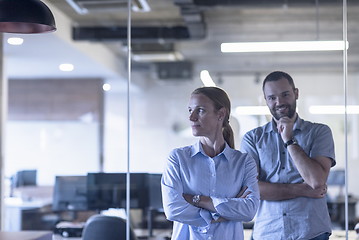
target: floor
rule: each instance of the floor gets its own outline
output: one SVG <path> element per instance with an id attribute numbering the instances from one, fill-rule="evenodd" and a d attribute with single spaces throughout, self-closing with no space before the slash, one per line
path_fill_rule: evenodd
<path id="1" fill-rule="evenodd" d="M 345 230 L 333 230 L 333 232 L 330 238 L 330 240 L 342 240 L 346 239 L 346 234 Z M 348 240 L 357 240 L 359 239 L 359 235 L 357 235 L 355 231 L 351 230 L 352 231 L 348 231 Z"/>
<path id="2" fill-rule="evenodd" d="M 140 239 L 153 240 L 169 240 L 170 238 L 170 232 L 167 230 L 156 230 L 154 233 L 155 236 L 153 237 L 145 237 L 145 235 L 142 235 L 143 237 L 138 238 Z M 343 230 L 333 230 L 333 232 L 330 238 L 330 240 L 346 240 L 346 232 Z M 355 231 L 349 231 L 348 234 L 348 240 L 359 240 L 359 235 L 357 235 Z M 250 240 L 251 238 L 251 230 L 246 230 L 248 229 L 244 230 L 244 240 Z M 137 236 L 141 236 L 141 234 L 142 233 L 138 232 L 139 235 Z"/>

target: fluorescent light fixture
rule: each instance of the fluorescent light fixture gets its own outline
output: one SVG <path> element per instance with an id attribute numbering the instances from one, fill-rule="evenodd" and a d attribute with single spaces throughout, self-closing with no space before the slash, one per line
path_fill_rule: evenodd
<path id="1" fill-rule="evenodd" d="M 102 11 L 103 12 L 123 10 L 127 8 L 128 2 L 127 0 L 104 0 L 100 1 L 88 0 L 66 0 L 69 5 L 79 14 L 83 15 L 87 14 L 91 12 L 98 12 Z M 146 0 L 133 0 L 131 3 L 131 7 L 134 12 L 148 12 L 152 10 Z"/>
<path id="2" fill-rule="evenodd" d="M 207 87 L 212 86 L 216 86 L 216 85 L 212 79 L 208 71 L 206 70 L 202 70 L 200 73 L 200 78 L 204 85 L 205 86 Z"/>
<path id="3" fill-rule="evenodd" d="M 292 41 L 288 42 L 249 42 L 227 43 L 221 43 L 221 50 L 223 53 L 246 52 L 285 52 L 290 51 L 288 52 L 295 51 L 327 51 L 344 50 L 345 46 L 344 41 Z M 349 44 L 347 41 L 346 47 L 348 50 Z"/>
<path id="4" fill-rule="evenodd" d="M 345 114 L 345 106 L 343 105 L 314 105 L 309 107 L 309 112 L 312 114 Z M 359 105 L 348 105 L 346 111 L 347 109 L 347 114 L 359 114 Z"/>
<path id="5" fill-rule="evenodd" d="M 24 39 L 19 37 L 11 37 L 7 39 L 7 43 L 11 45 L 22 45 L 24 41 Z"/>
<path id="6" fill-rule="evenodd" d="M 67 3 L 79 14 L 83 15 L 88 13 L 88 10 L 79 6 L 78 4 L 73 1 L 75 0 L 66 0 Z"/>
<path id="7" fill-rule="evenodd" d="M 133 1 L 133 3 L 132 10 L 135 12 L 150 12 L 151 10 L 150 6 L 149 5 L 146 0 L 137 0 Z"/>
<path id="8" fill-rule="evenodd" d="M 74 66 L 73 64 L 63 63 L 65 64 L 61 64 L 60 63 L 59 68 L 61 71 L 69 72 L 74 70 Z"/>
<path id="9" fill-rule="evenodd" d="M 150 53 L 133 53 L 132 55 L 132 59 L 137 62 L 161 62 L 176 61 L 180 61 L 184 59 L 181 53 L 177 52 L 152 52 Z"/>
<path id="10" fill-rule="evenodd" d="M 267 106 L 240 106 L 235 108 L 235 114 L 240 115 L 271 115 L 271 114 Z"/>

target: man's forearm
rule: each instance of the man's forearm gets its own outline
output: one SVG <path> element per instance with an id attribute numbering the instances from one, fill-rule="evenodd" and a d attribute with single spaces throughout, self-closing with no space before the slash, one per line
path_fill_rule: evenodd
<path id="1" fill-rule="evenodd" d="M 329 158 L 323 157 L 309 158 L 302 148 L 298 145 L 292 145 L 288 146 L 288 150 L 300 174 L 306 183 L 309 184 L 312 188 L 316 188 L 321 186 L 325 184 L 328 176 L 331 165 L 331 161 Z"/>
<path id="2" fill-rule="evenodd" d="M 293 184 L 279 183 L 271 183 L 267 182 L 259 181 L 260 196 L 261 200 L 276 201 L 287 200 L 299 197 L 320 198 L 324 197 L 326 193 L 327 189 L 325 185 L 319 187 L 315 189 L 311 188 L 308 184 L 304 183 Z"/>
<path id="3" fill-rule="evenodd" d="M 271 183 L 259 181 L 260 196 L 261 200 L 277 201 L 284 200 L 292 199 L 297 197 L 293 191 L 292 192 L 293 187 L 289 186 L 293 184 L 285 184 Z"/>

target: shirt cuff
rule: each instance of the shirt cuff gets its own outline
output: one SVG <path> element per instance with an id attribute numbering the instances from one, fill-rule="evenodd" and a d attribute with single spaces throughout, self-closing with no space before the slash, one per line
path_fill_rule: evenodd
<path id="1" fill-rule="evenodd" d="M 224 198 L 221 198 L 211 197 L 213 204 L 215 208 L 220 204 L 228 202 L 228 199 Z"/>
<path id="2" fill-rule="evenodd" d="M 217 213 L 211 213 L 213 220 L 217 221 L 220 217 L 221 216 Z"/>
<path id="3" fill-rule="evenodd" d="M 200 211 L 200 215 L 204 220 L 207 224 L 208 225 L 210 225 L 213 218 L 212 217 L 211 212 L 205 209 L 201 209 Z"/>

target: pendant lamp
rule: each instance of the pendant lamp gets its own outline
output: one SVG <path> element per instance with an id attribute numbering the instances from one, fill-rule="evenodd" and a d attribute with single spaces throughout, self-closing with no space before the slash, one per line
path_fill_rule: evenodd
<path id="1" fill-rule="evenodd" d="M 42 1 L 38 0 L 0 0 L 0 32 L 27 34 L 36 33 L 42 33 L 55 31 L 56 29 L 54 17 L 50 10 Z"/>

